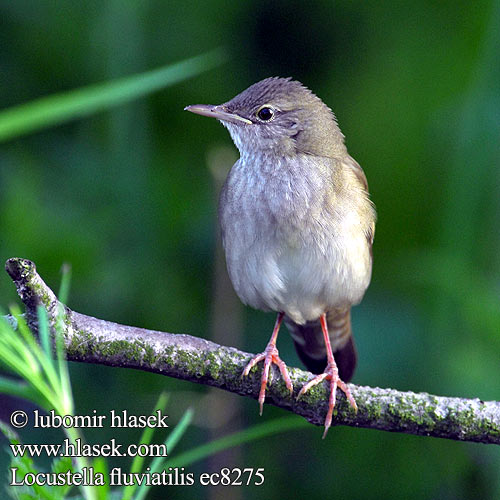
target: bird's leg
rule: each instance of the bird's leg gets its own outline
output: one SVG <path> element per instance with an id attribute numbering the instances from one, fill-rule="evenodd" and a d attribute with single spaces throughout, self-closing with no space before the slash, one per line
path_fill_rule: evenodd
<path id="1" fill-rule="evenodd" d="M 338 369 L 332 351 L 328 330 L 326 318 L 326 313 L 323 313 L 320 318 L 321 325 L 327 353 L 327 365 L 323 373 L 318 375 L 304 385 L 298 394 L 297 400 L 312 387 L 318 384 L 324 380 L 330 380 L 330 391 L 327 415 L 325 419 L 325 429 L 323 435 L 324 439 L 331 424 L 333 412 L 336 400 L 336 390 L 338 386 L 344 392 L 352 407 L 357 411 L 357 405 L 346 383 L 339 378 Z"/>
<path id="2" fill-rule="evenodd" d="M 284 312 L 280 312 L 277 317 L 273 332 L 264 352 L 255 356 L 247 365 L 242 373 L 242 377 L 247 376 L 252 368 L 259 362 L 264 360 L 264 364 L 261 379 L 261 386 L 258 400 L 260 407 L 260 416 L 262 414 L 266 388 L 269 378 L 269 373 L 271 364 L 274 363 L 278 366 L 287 388 L 292 394 L 293 390 L 293 386 L 286 367 L 286 364 L 280 359 L 278 350 L 276 347 L 276 342 L 279 330 L 284 316 Z"/>

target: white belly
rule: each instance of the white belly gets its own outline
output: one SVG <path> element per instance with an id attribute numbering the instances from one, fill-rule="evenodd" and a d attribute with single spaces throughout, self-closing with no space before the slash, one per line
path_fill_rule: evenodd
<path id="1" fill-rule="evenodd" d="M 346 228 L 336 238 L 327 233 L 321 238 L 313 237 L 310 230 L 293 238 L 282 238 L 281 231 L 273 229 L 271 220 L 266 224 L 260 223 L 257 228 L 253 222 L 244 216 L 239 224 L 231 225 L 231 229 L 225 231 L 225 244 L 226 258 L 229 274 L 236 292 L 243 302 L 257 309 L 282 311 L 296 323 L 302 324 L 306 321 L 317 319 L 322 313 L 333 308 L 359 303 L 370 281 L 371 265 L 368 243 L 364 234 L 356 228 Z"/>

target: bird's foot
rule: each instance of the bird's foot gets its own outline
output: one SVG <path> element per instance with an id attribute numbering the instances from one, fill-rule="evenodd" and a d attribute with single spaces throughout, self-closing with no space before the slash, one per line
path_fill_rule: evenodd
<path id="1" fill-rule="evenodd" d="M 324 424 L 325 428 L 323 435 L 323 439 L 325 438 L 332 421 L 333 411 L 336 400 L 336 390 L 338 386 L 345 394 L 349 402 L 356 412 L 357 410 L 357 405 L 346 383 L 339 379 L 338 370 L 334 361 L 333 364 L 329 363 L 322 374 L 316 376 L 306 384 L 302 388 L 298 393 L 297 400 L 310 389 L 324 380 L 330 381 L 330 392 L 328 405 L 328 409 Z"/>
<path id="2" fill-rule="evenodd" d="M 269 379 L 269 373 L 272 362 L 278 366 L 287 388 L 293 394 L 293 386 L 287 370 L 286 364 L 281 359 L 279 356 L 278 350 L 275 345 L 270 342 L 267 346 L 264 352 L 259 354 L 252 358 L 243 371 L 242 376 L 248 376 L 251 369 L 258 363 L 263 360 L 264 364 L 261 379 L 261 386 L 258 399 L 260 410 L 260 415 L 262 415 L 265 398 L 266 387 Z"/>

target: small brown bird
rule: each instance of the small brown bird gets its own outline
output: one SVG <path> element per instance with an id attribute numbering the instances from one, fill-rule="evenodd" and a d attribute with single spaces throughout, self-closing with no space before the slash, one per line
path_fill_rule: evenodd
<path id="1" fill-rule="evenodd" d="M 293 388 L 285 363 L 280 359 L 276 345 L 279 328 L 283 319 L 289 329 L 300 357 L 308 369 L 318 374 L 298 391 L 298 398 L 315 385 L 325 380 L 329 381 L 330 394 L 323 438 L 331 425 L 337 386 L 343 391 L 355 410 L 356 404 L 346 383 L 352 377 L 356 362 L 350 317 L 351 306 L 360 302 L 370 281 L 372 264 L 372 247 L 376 215 L 369 195 L 366 177 L 360 166 L 348 153 L 334 114 L 319 98 L 299 82 L 283 78 L 268 78 L 255 84 L 221 106 L 197 105 L 185 107 L 188 111 L 218 119 L 228 130 L 241 155 L 230 171 L 220 196 L 219 214 L 229 275 L 240 300 L 257 309 L 276 311 L 278 315 L 271 338 L 264 352 L 254 357 L 243 371 L 244 376 L 260 361 L 264 361 L 259 398 L 261 414 L 271 363 L 278 366 L 288 389 L 292 392 Z"/>

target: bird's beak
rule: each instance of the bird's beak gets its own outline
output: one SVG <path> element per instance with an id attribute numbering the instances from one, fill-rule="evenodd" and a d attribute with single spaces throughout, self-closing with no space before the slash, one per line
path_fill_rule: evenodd
<path id="1" fill-rule="evenodd" d="M 203 116 L 211 117 L 228 122 L 231 122 L 237 124 L 252 124 L 252 121 L 249 120 L 234 113 L 230 112 L 222 105 L 206 105 L 201 104 L 197 105 L 192 105 L 186 107 L 183 109 Z"/>

